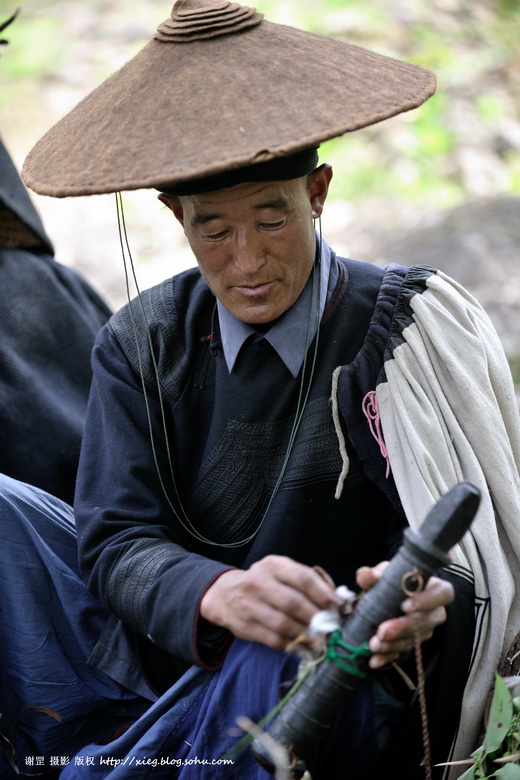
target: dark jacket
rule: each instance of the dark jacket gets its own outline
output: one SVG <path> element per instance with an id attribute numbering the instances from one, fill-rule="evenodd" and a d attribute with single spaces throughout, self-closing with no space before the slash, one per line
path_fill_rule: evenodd
<path id="1" fill-rule="evenodd" d="M 406 524 L 391 475 L 385 479 L 385 461 L 362 413 L 360 396 L 373 371 L 380 371 L 395 302 L 405 271 L 389 279 L 380 268 L 340 259 L 338 275 L 322 319 L 314 375 L 299 425 L 295 429 L 301 389 L 306 396 L 314 352 L 311 343 L 307 364 L 295 380 L 261 333 L 243 345 L 232 373 L 228 372 L 220 344 L 214 297 L 196 270 L 188 271 L 145 292 L 141 300 L 117 313 L 99 335 L 93 357 L 94 379 L 82 450 L 75 506 L 81 570 L 91 591 L 141 639 L 142 663 L 149 680 L 160 693 L 174 681 L 176 659 L 215 670 L 222 663 L 227 646 L 225 633 L 199 619 L 199 600 L 217 575 L 231 566 L 246 567 L 269 553 L 284 554 L 309 565 L 320 564 L 340 583 L 353 586 L 357 567 L 393 556 Z M 437 659 L 428 690 L 431 710 L 437 717 L 433 754 L 445 758 L 456 726 L 472 641 L 473 619 L 472 589 L 457 581 L 457 613 L 425 647 L 425 666 Z M 354 402 L 346 428 L 350 467 L 340 500 L 333 496 L 342 464 L 330 409 L 331 377 L 336 366 L 354 364 L 364 356 L 352 382 Z M 420 717 L 413 706 L 393 763 L 411 760 L 410 744 L 420 752 Z M 389 694 L 398 706 L 412 696 L 397 676 L 388 674 Z M 118 635 L 116 621 L 112 621 L 103 640 L 110 657 Z M 295 444 L 282 470 L 292 436 Z M 356 426 L 355 448 L 348 438 Z M 413 655 L 406 662 L 413 677 Z"/>
<path id="2" fill-rule="evenodd" d="M 82 450 L 75 506 L 81 569 L 92 592 L 122 620 L 170 654 L 190 663 L 216 664 L 216 658 L 200 656 L 198 604 L 214 577 L 230 566 L 245 567 L 268 554 L 287 555 L 307 565 L 321 564 L 337 582 L 354 586 L 356 567 L 385 559 L 399 542 L 404 518 L 366 476 L 355 451 L 351 449 L 349 474 L 341 501 L 333 497 L 342 462 L 330 411 L 331 374 L 336 366 L 355 357 L 366 337 L 383 271 L 363 263 L 339 263 L 340 272 L 321 324 L 318 355 L 312 384 L 283 479 L 265 517 L 287 453 L 303 383 L 304 395 L 310 378 L 313 344 L 306 365 L 296 379 L 262 336 L 246 342 L 230 375 L 220 346 L 214 297 L 195 268 L 163 283 L 142 295 L 154 356 L 143 333 L 139 302 L 118 312 L 100 333 L 93 355 L 94 378 Z M 159 396 L 154 363 L 161 379 Z M 142 369 L 146 394 L 143 398 Z"/>

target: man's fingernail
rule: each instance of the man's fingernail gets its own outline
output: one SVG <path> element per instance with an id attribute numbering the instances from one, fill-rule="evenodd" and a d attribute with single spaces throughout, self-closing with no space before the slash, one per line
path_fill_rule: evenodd
<path id="1" fill-rule="evenodd" d="M 371 639 L 369 643 L 369 649 L 370 649 L 372 653 L 376 653 L 380 650 L 381 646 L 381 642 L 379 638 L 376 636 Z"/>

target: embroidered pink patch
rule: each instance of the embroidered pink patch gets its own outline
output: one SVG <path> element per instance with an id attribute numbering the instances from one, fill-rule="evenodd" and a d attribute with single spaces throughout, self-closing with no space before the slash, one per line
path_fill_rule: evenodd
<path id="1" fill-rule="evenodd" d="M 388 478 L 390 471 L 390 463 L 386 446 L 384 440 L 381 425 L 379 409 L 376 395 L 376 391 L 369 391 L 364 398 L 362 402 L 362 409 L 364 414 L 368 421 L 371 433 L 379 446 L 381 454 L 386 459 L 386 472 L 385 477 Z"/>

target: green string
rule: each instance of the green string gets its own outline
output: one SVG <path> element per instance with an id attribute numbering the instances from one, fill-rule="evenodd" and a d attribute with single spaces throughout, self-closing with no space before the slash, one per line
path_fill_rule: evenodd
<path id="1" fill-rule="evenodd" d="M 339 628 L 329 635 L 326 653 L 325 660 L 335 663 L 352 676 L 359 678 L 363 678 L 367 676 L 367 671 L 360 668 L 358 664 L 359 659 L 367 657 L 372 654 L 368 647 L 367 641 L 358 647 L 349 645 L 341 639 L 341 630 Z"/>
<path id="2" fill-rule="evenodd" d="M 367 642 L 357 647 L 350 646 L 341 639 L 341 629 L 338 629 L 329 635 L 327 642 L 327 649 L 324 659 L 337 664 L 351 675 L 360 678 L 366 677 L 368 671 L 363 671 L 357 664 L 359 659 L 372 655 Z M 276 716 L 288 699 L 292 697 L 318 662 L 314 662 L 308 666 L 286 694 L 275 706 L 272 710 L 257 723 L 258 728 L 263 729 L 265 725 Z M 237 759 L 255 738 L 250 734 L 245 734 L 235 745 L 226 751 L 223 757 Z"/>

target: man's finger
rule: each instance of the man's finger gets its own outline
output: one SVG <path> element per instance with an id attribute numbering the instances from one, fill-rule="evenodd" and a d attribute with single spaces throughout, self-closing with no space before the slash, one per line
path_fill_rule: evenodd
<path id="1" fill-rule="evenodd" d="M 359 568 L 356 572 L 356 581 L 359 587 L 363 590 L 369 590 L 381 577 L 381 576 L 388 565 L 388 561 L 384 561 L 372 567 L 364 566 Z"/>
<path id="2" fill-rule="evenodd" d="M 425 612 L 440 606 L 446 606 L 454 601 L 455 593 L 452 584 L 437 577 L 432 577 L 428 582 L 426 587 L 423 591 L 405 599 L 401 606 L 404 613 L 420 612 Z"/>

